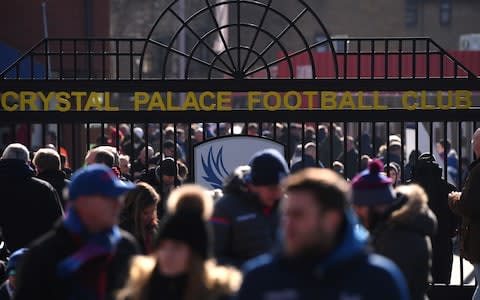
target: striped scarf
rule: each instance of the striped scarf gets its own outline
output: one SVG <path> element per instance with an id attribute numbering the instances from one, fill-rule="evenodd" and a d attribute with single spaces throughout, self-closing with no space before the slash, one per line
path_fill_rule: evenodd
<path id="1" fill-rule="evenodd" d="M 60 278 L 64 279 L 73 277 L 80 269 L 88 263 L 96 259 L 105 258 L 105 261 L 102 262 L 98 271 L 103 274 L 94 274 L 99 276 L 99 281 L 94 283 L 93 288 L 91 283 L 85 282 L 74 282 L 72 294 L 73 299 L 81 299 L 77 297 L 82 294 L 84 299 L 104 299 L 106 290 L 106 264 L 113 255 L 121 238 L 119 227 L 116 226 L 105 232 L 94 234 L 89 233 L 81 222 L 75 210 L 70 209 L 63 223 L 64 226 L 72 236 L 85 242 L 79 249 L 61 261 L 57 266 L 57 274 Z"/>

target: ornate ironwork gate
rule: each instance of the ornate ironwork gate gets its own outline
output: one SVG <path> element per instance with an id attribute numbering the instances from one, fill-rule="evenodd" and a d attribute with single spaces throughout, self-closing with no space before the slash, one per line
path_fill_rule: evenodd
<path id="1" fill-rule="evenodd" d="M 83 155 L 89 149 L 95 136 L 103 137 L 109 129 L 116 131 L 113 145 L 120 149 L 120 123 L 144 128 L 146 146 L 155 139 L 162 146 L 167 123 L 172 125 L 174 143 L 178 142 L 177 128 L 186 128 L 185 139 L 186 163 L 192 168 L 191 159 L 194 130 L 191 124 L 198 123 L 205 141 L 213 135 L 233 135 L 235 124 L 245 127 L 252 123 L 257 124 L 259 136 L 266 130 L 271 131 L 269 137 L 287 144 L 287 158 L 291 157 L 298 143 L 304 158 L 307 129 L 312 126 L 317 147 L 316 160 L 323 156 L 325 164 L 332 166 L 336 159 L 333 139 L 336 130 L 342 130 L 344 136 L 356 136 L 359 150 L 366 146 L 360 137 L 367 132 L 372 138 L 365 153 L 375 157 L 380 142 L 374 138 L 380 135 L 389 139 L 390 134 L 399 134 L 404 151 L 408 128 L 414 132 L 414 148 L 418 150 L 423 138 L 421 128 L 425 128 L 429 138 L 429 150 L 433 153 L 434 137 L 455 138 L 460 158 L 466 154 L 466 146 L 462 138 L 472 132 L 480 115 L 475 106 L 480 104 L 479 93 L 480 79 L 430 38 L 332 38 L 317 14 L 303 0 L 296 0 L 295 9 L 276 6 L 274 1 L 233 0 L 219 1 L 205 0 L 202 7 L 185 16 L 179 9 L 177 0 L 173 0 L 161 13 L 145 38 L 44 39 L 0 74 L 1 111 L 0 122 L 7 130 L 8 141 L 19 140 L 20 126 L 27 145 L 32 146 L 31 132 L 41 130 L 41 144 L 48 143 L 48 133 L 53 125 L 57 145 L 65 147 L 70 154 L 70 164 L 75 168 L 80 166 Z M 207 91 L 213 94 L 228 91 L 232 99 L 227 108 L 210 110 L 194 109 L 131 109 L 136 98 L 130 94 L 140 92 L 151 100 L 156 91 L 163 96 L 167 91 L 172 93 L 176 105 L 181 105 L 187 92 L 199 93 Z M 273 91 L 282 97 L 289 92 L 301 93 L 302 104 L 294 110 L 288 109 L 289 101 L 276 107 L 267 100 L 248 108 L 247 94 L 253 90 L 259 98 Z M 329 91 L 338 102 L 348 92 L 365 97 L 367 105 L 352 104 L 346 109 L 325 106 L 321 99 L 323 91 Z M 459 91 L 466 91 L 470 102 L 464 108 L 449 102 L 451 98 L 462 101 L 453 94 Z M 93 92 L 101 94 L 102 105 L 87 109 L 85 102 Z M 384 93 L 391 107 L 375 106 L 376 93 Z M 308 97 L 317 91 L 318 106 L 308 108 Z M 217 16 L 222 8 L 227 12 L 230 21 L 222 24 Z M 326 131 L 327 145 L 321 149 L 321 130 Z M 306 34 L 307 28 L 314 28 L 321 35 Z M 390 160 L 389 142 L 386 142 L 386 162 Z M 114 108 L 109 111 L 105 105 L 107 97 Z M 407 152 L 401 151 L 401 162 L 405 164 Z M 161 131 L 157 138 L 151 131 L 152 127 Z M 43 65 L 44 75 L 39 77 L 38 66 Z M 357 169 L 362 165 L 359 159 L 354 166 L 344 166 Z M 464 179 L 460 175 L 455 181 L 460 187 Z M 345 138 L 340 150 L 347 151 L 347 143 Z M 231 130 L 220 133 L 227 123 Z M 130 140 L 134 144 L 134 135 L 130 131 Z M 447 96 L 448 108 L 442 101 Z M 432 107 L 430 101 L 441 103 Z M 459 285 L 464 285 L 462 273 Z"/>

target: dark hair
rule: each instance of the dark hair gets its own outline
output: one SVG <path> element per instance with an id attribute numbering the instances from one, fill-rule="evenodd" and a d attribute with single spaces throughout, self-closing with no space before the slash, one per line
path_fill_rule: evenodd
<path id="1" fill-rule="evenodd" d="M 439 144 L 443 147 L 445 152 L 448 153 L 450 151 L 451 147 L 451 142 L 448 140 L 443 139 L 438 142 L 438 144 Z"/>
<path id="2" fill-rule="evenodd" d="M 175 144 L 174 141 L 170 140 L 166 140 L 163 144 L 163 148 L 166 149 L 164 148 L 168 149 L 175 148 Z"/>
<path id="3" fill-rule="evenodd" d="M 284 185 L 286 192 L 299 191 L 306 191 L 311 193 L 315 199 L 317 204 L 324 210 L 336 210 L 343 211 L 348 207 L 350 200 L 351 190 L 349 185 L 343 178 L 333 171 L 328 169 L 308 168 L 291 176 L 286 180 Z"/>
<path id="4" fill-rule="evenodd" d="M 113 167 L 114 163 L 114 155 L 108 151 L 104 150 L 100 150 L 96 153 L 95 158 L 95 163 L 105 164 L 106 165 L 111 168 Z"/>
<path id="5" fill-rule="evenodd" d="M 160 197 L 153 187 L 149 184 L 144 182 L 139 182 L 134 189 L 128 192 L 125 199 L 124 206 L 122 214 L 122 222 L 129 223 L 132 225 L 131 232 L 136 238 L 145 241 L 145 232 L 143 226 L 146 224 L 141 224 L 141 220 L 144 209 L 152 205 L 157 206 L 160 200 Z"/>

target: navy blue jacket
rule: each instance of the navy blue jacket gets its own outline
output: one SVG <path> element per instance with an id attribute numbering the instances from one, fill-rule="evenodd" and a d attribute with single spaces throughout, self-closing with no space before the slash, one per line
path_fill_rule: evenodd
<path id="1" fill-rule="evenodd" d="M 272 299 L 292 300 L 321 299 L 366 299 L 373 300 L 377 299 L 402 300 L 409 299 L 406 282 L 398 268 L 389 260 L 381 256 L 367 253 L 366 248 L 368 236 L 355 224 L 354 219 L 351 215 L 348 219 L 343 240 L 335 250 L 323 260 L 308 258 L 288 258 L 283 255 L 265 255 L 248 262 L 245 267 L 246 273 L 243 284 L 238 295 L 238 300 Z"/>

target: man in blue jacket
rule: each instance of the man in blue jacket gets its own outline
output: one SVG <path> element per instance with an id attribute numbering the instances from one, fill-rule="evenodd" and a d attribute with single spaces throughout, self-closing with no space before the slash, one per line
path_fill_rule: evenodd
<path id="1" fill-rule="evenodd" d="M 350 199 L 350 187 L 347 182 L 331 170 L 323 169 L 307 169 L 288 178 L 285 184 L 286 194 L 282 204 L 282 227 L 283 233 L 282 248 L 277 254 L 261 256 L 247 263 L 244 282 L 239 292 L 238 300 L 271 299 L 293 300 L 300 299 L 381 299 L 398 300 L 409 299 L 408 290 L 403 276 L 395 265 L 388 259 L 366 252 L 367 235 L 364 229 L 359 225 L 349 206 Z"/>

